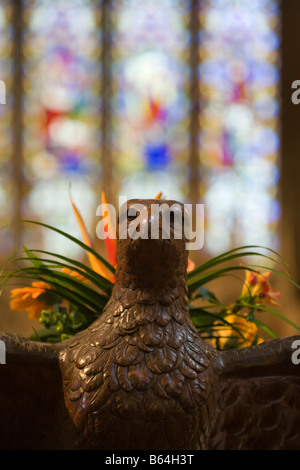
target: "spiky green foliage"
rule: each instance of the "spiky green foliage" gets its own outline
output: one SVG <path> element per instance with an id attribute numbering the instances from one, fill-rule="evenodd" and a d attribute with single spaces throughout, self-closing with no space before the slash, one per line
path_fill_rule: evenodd
<path id="1" fill-rule="evenodd" d="M 56 342 L 63 340 L 86 328 L 101 315 L 111 295 L 113 283 L 96 272 L 84 263 L 59 254 L 43 250 L 30 250 L 25 247 L 22 255 L 14 258 L 15 268 L 5 273 L 5 267 L 1 270 L 0 285 L 1 289 L 17 278 L 23 281 L 43 281 L 51 287 L 38 298 L 50 308 L 42 311 L 40 319 L 43 329 L 39 331 L 35 331 L 31 339 L 39 341 Z M 249 339 L 244 336 L 244 330 L 240 325 L 228 321 L 229 313 L 255 324 L 261 330 L 270 337 L 277 337 L 276 333 L 266 324 L 256 317 L 257 311 L 265 311 L 275 315 L 299 331 L 299 327 L 286 317 L 274 309 L 251 297 L 251 293 L 247 296 L 240 297 L 229 306 L 224 304 L 205 285 L 219 278 L 237 273 L 246 269 L 259 274 L 261 269 L 270 270 L 276 274 L 280 275 L 299 288 L 287 271 L 287 267 L 283 260 L 275 251 L 264 248 L 263 251 L 269 254 L 262 254 L 260 246 L 244 246 L 226 252 L 209 260 L 187 274 L 187 284 L 191 318 L 200 334 L 211 340 L 215 339 L 216 348 L 220 347 L 220 330 L 227 327 L 232 331 L 232 335 L 227 337 L 226 347 L 238 347 L 244 339 L 244 345 L 248 345 Z M 115 272 L 114 268 L 92 248 L 76 238 L 52 226 L 34 221 L 23 221 L 27 223 L 36 224 L 58 233 L 91 254 L 107 267 L 111 273 Z M 233 261 L 248 259 L 261 259 L 266 265 L 250 265 L 232 264 Z M 67 272 L 63 272 L 63 267 L 80 275 L 76 277 Z M 259 335 L 254 335 L 251 339 L 251 344 L 256 344 Z"/>

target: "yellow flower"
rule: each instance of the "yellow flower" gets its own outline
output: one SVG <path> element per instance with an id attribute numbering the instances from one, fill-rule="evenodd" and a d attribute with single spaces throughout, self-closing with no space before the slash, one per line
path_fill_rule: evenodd
<path id="1" fill-rule="evenodd" d="M 278 305 L 278 300 L 281 295 L 279 291 L 272 290 L 269 282 L 269 278 L 271 274 L 271 270 L 262 274 L 253 271 L 245 270 L 245 280 L 242 291 L 241 297 L 245 297 L 250 296 L 254 299 L 255 303 L 259 303 L 263 302 L 268 303 L 272 305 Z"/>
<path id="2" fill-rule="evenodd" d="M 213 328 L 213 338 L 208 338 L 214 347 L 218 347 L 220 349 L 224 349 L 230 344 L 236 348 L 239 347 L 246 347 L 251 345 L 254 341 L 257 336 L 258 332 L 257 326 L 254 322 L 250 321 L 244 316 L 234 314 L 233 315 L 229 309 L 228 314 L 224 319 L 231 325 L 221 325 L 216 322 Z M 258 337 L 257 344 L 263 342 L 263 339 L 259 338 Z"/>
<path id="3" fill-rule="evenodd" d="M 43 302 L 39 300 L 39 296 L 44 293 L 51 288 L 49 285 L 42 281 L 37 281 L 32 283 L 32 287 L 17 288 L 12 290 L 10 294 L 11 295 L 10 306 L 11 310 L 24 311 L 28 311 L 28 319 L 39 319 L 42 310 L 50 308 Z"/>

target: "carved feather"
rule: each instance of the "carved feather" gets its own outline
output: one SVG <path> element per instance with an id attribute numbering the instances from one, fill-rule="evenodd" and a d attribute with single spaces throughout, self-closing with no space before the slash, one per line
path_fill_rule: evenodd
<path id="1" fill-rule="evenodd" d="M 297 337 L 268 341 L 258 346 L 226 352 L 219 352 L 211 348 L 198 334 L 190 319 L 186 291 L 187 255 L 184 240 L 118 240 L 116 282 L 110 299 L 103 313 L 89 328 L 61 344 L 47 345 L 28 341 L 15 335 L 0 334 L 7 347 L 7 365 L 0 365 L 0 397 L 1 409 L 0 432 L 0 447 L 6 449 L 135 449 L 167 450 L 190 449 L 300 449 L 300 367 L 291 362 L 292 343 Z M 128 205 L 138 202 L 150 207 L 155 200 L 143 201 L 128 201 Z M 171 205 L 176 201 L 163 201 Z"/>

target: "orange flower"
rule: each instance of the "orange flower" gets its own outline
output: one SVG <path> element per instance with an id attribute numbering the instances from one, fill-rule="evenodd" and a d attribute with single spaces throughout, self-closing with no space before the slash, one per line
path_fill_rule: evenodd
<path id="1" fill-rule="evenodd" d="M 116 253 L 117 249 L 116 244 L 116 240 L 112 235 L 112 229 L 111 231 L 112 223 L 110 219 L 109 218 L 107 229 L 108 236 L 104 239 L 107 254 L 110 264 L 114 267 L 116 267 Z M 102 191 L 101 196 L 101 201 L 103 205 L 107 205 L 107 200 L 106 195 L 104 191 Z M 108 213 L 108 218 L 109 216 L 109 211 Z"/>
<path id="2" fill-rule="evenodd" d="M 79 211 L 71 199 L 71 202 L 76 219 L 81 231 L 83 237 L 84 243 L 88 246 L 93 249 L 93 241 L 86 227 L 83 219 Z M 113 277 L 112 273 L 107 269 L 105 265 L 98 260 L 92 253 L 88 252 L 88 256 L 92 269 L 99 274 L 108 279 L 112 281 Z"/>
<path id="3" fill-rule="evenodd" d="M 23 311 L 28 311 L 28 319 L 39 319 L 42 310 L 50 308 L 45 303 L 39 300 L 39 296 L 45 293 L 48 289 L 52 289 L 49 285 L 42 281 L 37 281 L 32 283 L 32 287 L 17 288 L 12 290 L 11 293 L 10 307 L 12 310 Z"/>
<path id="4" fill-rule="evenodd" d="M 71 269 L 64 267 L 61 271 L 64 273 L 76 278 L 81 281 L 85 281 L 86 279 L 83 274 L 82 276 L 79 272 L 70 270 Z"/>
<path id="5" fill-rule="evenodd" d="M 187 272 L 190 272 L 195 269 L 195 264 L 189 257 L 188 260 Z"/>
<path id="6" fill-rule="evenodd" d="M 262 274 L 253 271 L 245 270 L 245 276 L 246 278 L 242 290 L 241 297 L 251 296 L 257 303 L 261 302 L 265 302 L 274 305 L 278 305 L 278 300 L 281 295 L 279 291 L 272 290 L 269 281 L 271 271 L 266 272 Z"/>

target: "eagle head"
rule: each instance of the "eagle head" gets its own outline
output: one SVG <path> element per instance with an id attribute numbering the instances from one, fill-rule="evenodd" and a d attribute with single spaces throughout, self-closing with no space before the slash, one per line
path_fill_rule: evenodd
<path id="1" fill-rule="evenodd" d="M 131 199 L 121 206 L 119 215 L 117 235 L 117 263 L 118 267 L 116 275 L 120 271 L 134 277 L 139 287 L 166 287 L 172 278 L 179 277 L 185 279 L 188 259 L 188 252 L 186 248 L 186 235 L 190 221 L 189 215 L 183 203 L 172 200 L 143 199 L 145 200 Z"/>

